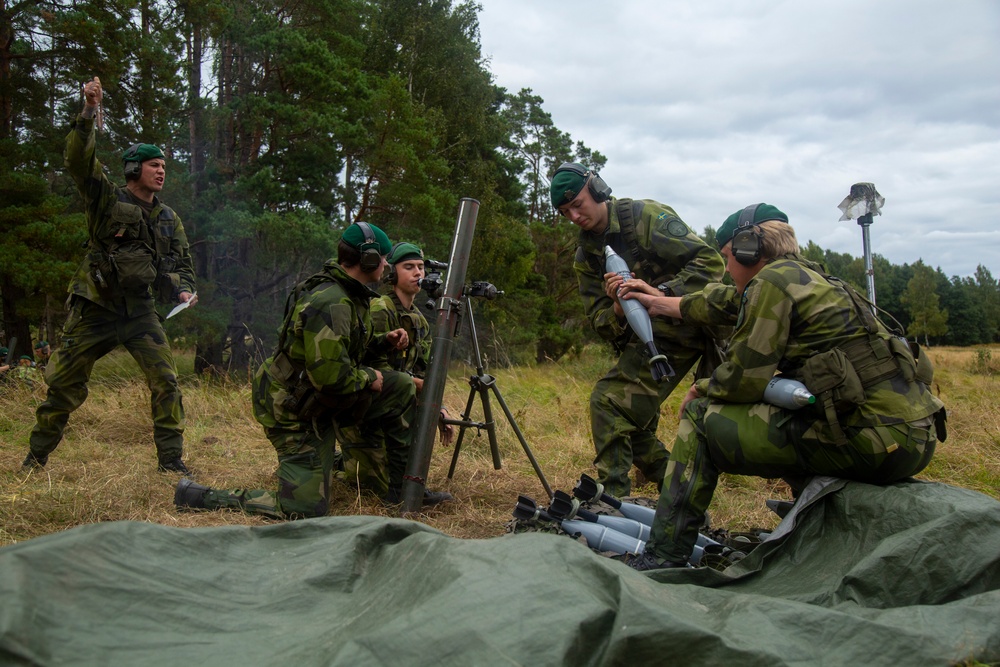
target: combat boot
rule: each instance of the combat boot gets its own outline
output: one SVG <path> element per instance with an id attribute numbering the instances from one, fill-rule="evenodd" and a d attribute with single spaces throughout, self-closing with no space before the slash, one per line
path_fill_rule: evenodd
<path id="1" fill-rule="evenodd" d="M 223 509 L 242 510 L 246 509 L 246 502 L 241 491 L 232 492 L 225 490 L 217 490 L 197 483 L 186 477 L 182 477 L 176 486 L 174 501 L 178 508 L 208 509 L 212 510 Z M 258 513 L 273 517 L 273 513 L 262 511 L 262 508 L 254 508 L 253 513 Z M 282 518 L 278 514 L 276 518 Z"/>
<path id="2" fill-rule="evenodd" d="M 159 463 L 157 468 L 158 472 L 178 472 L 188 476 L 191 472 L 179 457 L 173 460 Z"/>
<path id="3" fill-rule="evenodd" d="M 187 507 L 199 509 L 206 509 L 205 498 L 206 494 L 212 490 L 208 487 L 194 482 L 186 477 L 182 477 L 179 481 L 175 490 L 174 503 L 178 508 Z"/>
<path id="4" fill-rule="evenodd" d="M 47 455 L 43 456 L 37 456 L 33 453 L 29 451 L 22 464 L 22 469 L 26 471 L 41 469 L 46 465 L 48 457 Z"/>
<path id="5" fill-rule="evenodd" d="M 422 506 L 433 506 L 448 501 L 454 500 L 454 498 L 449 492 L 437 492 L 424 489 L 422 500 Z M 387 505 L 396 505 L 402 503 L 403 494 L 401 486 L 394 485 L 390 485 L 388 492 L 382 498 L 382 502 Z"/>
<path id="6" fill-rule="evenodd" d="M 631 554 L 627 555 L 624 561 L 626 565 L 638 571 L 648 571 L 660 569 L 683 568 L 687 566 L 686 563 L 662 560 L 662 561 L 657 558 L 650 552 L 645 551 L 641 554 Z"/>

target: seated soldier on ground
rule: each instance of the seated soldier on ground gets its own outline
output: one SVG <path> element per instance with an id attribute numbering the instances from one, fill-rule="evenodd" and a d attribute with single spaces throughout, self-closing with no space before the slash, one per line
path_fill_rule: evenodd
<path id="1" fill-rule="evenodd" d="M 932 372 L 925 354 L 912 352 L 910 346 L 873 315 L 870 306 L 852 287 L 826 274 L 822 267 L 802 257 L 787 216 L 773 206 L 759 203 L 730 215 L 716 235 L 739 299 L 738 317 L 725 362 L 708 378 L 695 382 L 680 407 L 682 416 L 666 473 L 650 538 L 643 552 L 628 561 L 638 570 L 683 566 L 688 561 L 721 472 L 798 481 L 810 475 L 827 475 L 876 484 L 890 484 L 921 472 L 931 459 L 937 442 L 946 438 L 944 404 L 928 390 Z M 704 294 L 665 297 L 642 281 L 632 280 L 620 286 L 622 298 L 638 298 L 652 315 L 692 318 L 706 312 Z M 762 402 L 765 389 L 776 373 L 802 381 L 818 399 L 815 405 L 792 411 Z"/>

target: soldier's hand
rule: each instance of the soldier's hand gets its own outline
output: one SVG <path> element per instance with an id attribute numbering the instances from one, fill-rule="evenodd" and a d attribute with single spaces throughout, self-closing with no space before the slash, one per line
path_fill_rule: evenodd
<path id="1" fill-rule="evenodd" d="M 85 105 L 88 107 L 94 108 L 100 105 L 103 97 L 103 89 L 99 77 L 95 76 L 92 81 L 87 82 L 83 87 L 83 90 L 85 98 Z"/>
<path id="2" fill-rule="evenodd" d="M 374 370 L 376 375 L 376 379 L 369 386 L 370 390 L 381 393 L 383 386 L 383 375 L 378 369 Z"/>
<path id="3" fill-rule="evenodd" d="M 416 390 L 416 392 L 419 393 L 422 391 L 424 384 L 424 378 L 412 377 Z"/>
<path id="4" fill-rule="evenodd" d="M 633 277 L 630 281 L 619 283 L 617 294 L 619 298 L 630 293 L 638 293 L 647 294 L 653 296 L 663 296 L 659 290 L 640 279 Z"/>
<path id="5" fill-rule="evenodd" d="M 454 437 L 454 430 L 453 425 L 445 423 L 445 420 L 448 416 L 447 410 L 442 407 L 440 414 L 440 418 L 438 426 L 441 444 L 446 447 L 451 445 Z"/>
<path id="6" fill-rule="evenodd" d="M 391 331 L 386 334 L 386 339 L 395 349 L 400 350 L 406 349 L 409 344 L 408 334 L 403 327 L 395 330 Z"/>
<path id="7" fill-rule="evenodd" d="M 700 397 L 700 394 L 697 389 L 697 386 L 693 384 L 689 389 L 687 393 L 683 399 L 679 410 L 678 417 L 683 419 L 684 412 L 689 402 L 694 399 Z"/>
<path id="8" fill-rule="evenodd" d="M 604 275 L 605 290 L 608 297 L 616 301 L 618 297 L 618 291 L 625 280 L 618 273 L 610 272 Z"/>
<path id="9" fill-rule="evenodd" d="M 187 291 L 183 291 L 178 294 L 178 299 L 181 303 L 190 302 L 191 306 L 195 305 L 198 301 L 198 296 Z"/>

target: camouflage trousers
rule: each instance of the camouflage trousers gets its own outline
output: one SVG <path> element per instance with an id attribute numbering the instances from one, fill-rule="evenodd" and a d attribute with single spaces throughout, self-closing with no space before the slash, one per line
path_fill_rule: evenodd
<path id="1" fill-rule="evenodd" d="M 615 366 L 597 383 L 590 397 L 590 412 L 593 440 L 596 452 L 594 463 L 597 469 L 598 481 L 604 485 L 608 493 L 620 497 L 628 496 L 631 491 L 630 469 L 634 464 L 649 481 L 661 484 L 670 454 L 656 436 L 661 405 L 680 382 L 685 381 L 690 370 L 702 352 L 682 347 L 660 351 L 667 354 L 675 375 L 658 383 L 654 381 L 645 348 L 634 342 L 626 347 Z"/>
<path id="2" fill-rule="evenodd" d="M 401 372 L 383 370 L 383 386 L 381 392 L 358 424 L 342 427 L 338 434 L 343 453 L 344 482 L 371 490 L 379 496 L 385 496 L 390 486 L 401 487 L 408 458 L 416 412 L 415 385 L 411 376 Z"/>
<path id="3" fill-rule="evenodd" d="M 288 413 L 278 412 L 282 419 L 275 419 L 273 407 L 267 415 L 261 414 L 273 385 L 260 370 L 254 384 L 254 400 L 258 420 L 265 421 L 265 434 L 275 448 L 278 460 L 278 490 L 248 489 L 213 490 L 205 495 L 206 508 L 228 508 L 275 518 L 306 518 L 326 515 L 329 511 L 331 482 L 334 475 L 337 440 L 344 445 L 343 465 L 349 481 L 361 484 L 381 495 L 385 494 L 389 484 L 401 484 L 409 449 L 410 426 L 415 410 L 415 385 L 408 374 L 383 371 L 383 390 L 373 395 L 371 404 L 356 425 L 338 426 L 331 418 L 306 421 L 288 419 Z"/>
<path id="4" fill-rule="evenodd" d="M 95 362 L 120 345 L 124 346 L 136 361 L 144 374 L 150 391 L 154 441 L 160 463 L 166 463 L 181 457 L 185 416 L 172 355 L 164 330 L 155 312 L 133 318 L 123 317 L 82 298 L 74 297 L 69 316 L 64 327 L 61 345 L 54 353 L 46 366 L 45 379 L 48 385 L 47 398 L 36 410 L 36 422 L 29 439 L 31 453 L 42 459 L 58 447 L 70 414 L 84 402 L 88 394 L 87 385 Z"/>
<path id="5" fill-rule="evenodd" d="M 331 484 L 336 443 L 336 425 L 328 419 L 323 427 L 318 422 L 304 422 L 276 427 L 265 427 L 265 433 L 276 450 L 278 461 L 278 490 L 254 489 L 210 490 L 205 496 L 205 506 L 210 509 L 228 508 L 278 519 L 308 518 L 327 515 L 329 509 Z"/>
<path id="6" fill-rule="evenodd" d="M 849 442 L 841 447 L 836 444 L 826 421 L 804 411 L 789 411 L 767 404 L 728 404 L 699 397 L 688 404 L 672 450 L 646 551 L 661 559 L 677 562 L 686 561 L 691 554 L 721 472 L 770 478 L 826 475 L 875 484 L 892 483 L 918 473 L 930 461 L 937 443 L 931 417 L 911 423 L 844 429 Z"/>

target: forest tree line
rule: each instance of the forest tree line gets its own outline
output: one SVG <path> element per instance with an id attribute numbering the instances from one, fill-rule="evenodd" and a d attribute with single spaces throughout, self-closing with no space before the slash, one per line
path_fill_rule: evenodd
<path id="1" fill-rule="evenodd" d="M 104 131 L 97 137 L 98 156 L 113 181 L 121 183 L 121 153 L 137 141 L 159 145 L 169 158 L 162 200 L 176 210 L 185 225 L 197 271 L 199 305 L 167 323 L 169 333 L 195 347 L 197 371 L 242 373 L 273 346 L 287 290 L 333 255 L 341 230 L 356 220 L 381 226 L 393 241 L 413 241 L 433 259 L 447 260 L 459 199 L 472 196 L 480 205 L 468 279 L 489 281 L 505 292 L 500 299 L 476 303 L 477 324 L 485 350 L 495 363 L 555 359 L 593 340 L 577 291 L 572 265 L 577 229 L 553 211 L 548 200 L 549 177 L 562 161 L 578 161 L 600 171 L 607 158 L 556 127 L 541 98 L 528 88 L 514 93 L 496 85 L 480 47 L 477 3 L 442 0 L 111 0 L 107 2 L 0 0 L 0 287 L 3 339 L 58 341 L 68 281 L 82 259 L 86 230 L 80 197 L 62 168 L 62 149 L 70 122 L 82 108 L 81 84 L 98 75 L 104 86 Z M 874 256 L 877 301 L 914 336 L 930 344 L 972 345 L 995 342 L 1000 336 L 1000 283 L 981 265 L 973 277 L 949 277 L 919 261 L 899 266 Z M 824 250 L 810 241 L 802 250 L 865 293 L 866 277 L 862 259 Z"/>

